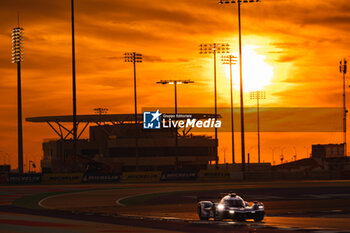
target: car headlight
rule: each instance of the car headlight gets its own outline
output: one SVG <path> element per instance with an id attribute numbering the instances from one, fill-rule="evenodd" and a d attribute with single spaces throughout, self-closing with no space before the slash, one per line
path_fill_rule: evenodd
<path id="1" fill-rule="evenodd" d="M 223 204 L 219 204 L 217 207 L 217 209 L 222 211 L 223 209 L 224 211 L 225 206 Z"/>
<path id="2" fill-rule="evenodd" d="M 259 205 L 261 206 L 257 207 L 260 209 L 264 209 L 264 206 Z"/>
<path id="3" fill-rule="evenodd" d="M 229 210 L 229 214 L 233 214 L 232 215 L 236 212 L 233 210 Z"/>

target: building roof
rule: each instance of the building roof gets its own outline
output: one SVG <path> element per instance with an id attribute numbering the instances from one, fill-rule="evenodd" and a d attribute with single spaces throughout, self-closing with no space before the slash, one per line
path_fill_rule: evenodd
<path id="1" fill-rule="evenodd" d="M 99 114 L 94 114 L 92 115 L 77 115 L 76 117 L 76 121 L 79 122 L 86 122 L 84 123 L 92 122 L 90 123 L 97 122 L 133 122 L 134 120 L 135 115 L 133 114 L 105 114 L 97 115 Z M 39 123 L 56 122 L 56 123 L 61 122 L 73 122 L 73 116 L 71 115 L 64 115 L 62 116 L 46 116 L 32 117 L 26 118 L 26 121 L 31 122 Z M 184 117 L 179 117 L 176 119 L 187 118 L 188 118 L 186 115 L 190 115 L 193 116 L 189 118 L 202 119 L 214 118 L 216 114 L 201 114 L 195 113 L 197 114 L 183 113 L 178 113 L 178 115 L 184 115 Z M 143 118 L 143 114 L 138 114 L 138 122 L 142 122 Z M 168 113 L 170 114 L 164 113 L 171 116 L 174 113 Z M 218 119 L 222 116 L 218 115 Z"/>

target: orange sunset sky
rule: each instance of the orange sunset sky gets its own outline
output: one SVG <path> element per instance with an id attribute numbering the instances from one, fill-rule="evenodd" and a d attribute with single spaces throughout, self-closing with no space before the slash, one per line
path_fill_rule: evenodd
<path id="1" fill-rule="evenodd" d="M 180 86 L 178 90 L 178 104 L 182 107 L 213 107 L 213 56 L 199 54 L 199 43 L 231 43 L 231 53 L 238 54 L 238 22 L 236 5 L 219 5 L 216 0 L 75 0 L 77 89 L 77 104 L 78 114 L 93 114 L 94 107 L 107 107 L 110 113 L 133 113 L 133 77 L 132 64 L 124 62 L 123 53 L 136 51 L 144 55 L 143 63 L 137 65 L 139 113 L 143 107 L 173 107 L 173 88 L 154 84 L 161 79 L 192 79 L 194 84 Z M 350 45 L 350 3 L 345 0 L 318 1 L 314 0 L 263 0 L 259 3 L 242 4 L 243 63 L 245 99 L 246 107 L 254 107 L 256 102 L 249 99 L 249 90 L 265 90 L 267 99 L 260 102 L 262 106 L 297 107 L 342 107 L 342 80 L 338 68 L 339 59 L 348 57 Z M 24 29 L 24 61 L 22 65 L 22 79 L 24 151 L 25 164 L 30 159 L 39 164 L 42 154 L 41 144 L 44 139 L 57 138 L 47 124 L 25 122 L 26 117 L 57 115 L 68 115 L 72 113 L 71 73 L 71 47 L 70 0 L 1 0 L 0 5 L 0 110 L 0 164 L 11 162 L 13 168 L 17 167 L 17 124 L 16 65 L 11 63 L 11 29 L 17 26 L 17 11 L 20 15 L 20 24 Z M 289 162 L 296 151 L 298 159 L 308 155 L 312 143 L 341 143 L 342 133 L 261 133 L 262 161 L 271 162 L 273 151 L 276 163 L 280 163 L 279 157 L 282 152 Z M 217 65 L 218 93 L 218 107 L 230 107 L 228 68 L 219 61 Z M 219 150 L 220 162 L 231 162 L 230 133 L 219 133 Z M 252 162 L 256 161 L 256 133 L 247 133 L 246 151 L 252 153 Z M 234 104 L 239 107 L 237 72 L 239 66 L 235 66 Z M 236 132 L 236 162 L 240 162 L 239 132 Z"/>

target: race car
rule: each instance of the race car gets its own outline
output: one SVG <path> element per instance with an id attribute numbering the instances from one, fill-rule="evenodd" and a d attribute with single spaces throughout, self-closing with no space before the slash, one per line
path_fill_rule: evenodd
<path id="1" fill-rule="evenodd" d="M 221 198 L 220 202 L 206 201 L 200 201 L 197 207 L 198 215 L 200 220 L 208 220 L 212 218 L 217 221 L 225 219 L 230 219 L 234 220 L 243 221 L 247 219 L 252 219 L 256 222 L 259 222 L 263 220 L 265 215 L 265 211 L 263 203 L 259 203 L 255 200 L 251 206 L 239 196 L 234 193 L 229 193 Z"/>

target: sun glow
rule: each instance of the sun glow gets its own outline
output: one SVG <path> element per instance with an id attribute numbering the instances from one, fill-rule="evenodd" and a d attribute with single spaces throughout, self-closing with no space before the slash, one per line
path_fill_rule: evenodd
<path id="1" fill-rule="evenodd" d="M 265 61 L 266 56 L 261 55 L 256 52 L 257 46 L 253 46 L 249 45 L 242 48 L 243 68 L 243 88 L 244 92 L 247 92 L 259 90 L 263 90 L 266 86 L 270 84 L 273 77 L 273 67 L 266 62 Z M 234 85 L 233 83 L 235 89 L 239 89 L 239 63 L 233 66 L 233 79 Z M 225 70 L 226 76 L 229 79 L 229 67 L 227 66 Z M 235 56 L 239 56 L 236 53 Z"/>

